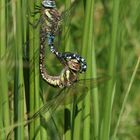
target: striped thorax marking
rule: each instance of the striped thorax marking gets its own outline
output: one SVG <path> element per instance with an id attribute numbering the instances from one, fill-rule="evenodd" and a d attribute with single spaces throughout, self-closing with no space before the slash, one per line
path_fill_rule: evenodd
<path id="1" fill-rule="evenodd" d="M 60 76 L 61 84 L 62 82 L 63 87 L 67 87 L 71 85 L 75 82 L 77 81 L 77 79 L 78 73 L 76 73 L 69 69 L 70 68 L 66 66 L 63 70 Z"/>
<path id="2" fill-rule="evenodd" d="M 53 19 L 51 13 L 50 15 L 49 9 L 45 9 L 44 11 L 47 17 L 52 20 Z"/>

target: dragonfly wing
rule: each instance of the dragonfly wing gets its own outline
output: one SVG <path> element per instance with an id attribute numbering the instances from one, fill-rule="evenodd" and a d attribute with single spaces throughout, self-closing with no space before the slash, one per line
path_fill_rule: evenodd
<path id="1" fill-rule="evenodd" d="M 73 102 L 76 102 L 77 103 L 83 99 L 86 95 L 89 90 L 96 87 L 101 84 L 108 80 L 109 80 L 109 76 L 103 76 L 105 77 L 101 77 L 89 79 L 83 79 L 79 80 L 70 86 L 60 91 L 57 96 L 58 104 L 64 105 L 69 104 Z M 54 99 L 55 101 L 55 98 Z"/>
<path id="2" fill-rule="evenodd" d="M 49 112 L 49 113 L 51 117 L 51 115 L 60 105 L 69 104 L 67 103 L 72 103 L 72 102 L 74 98 L 73 99 L 74 95 L 76 98 L 77 93 L 78 95 L 77 91 L 73 92 L 75 91 L 71 89 L 73 89 L 71 85 L 69 88 L 65 88 L 61 90 L 60 91 L 52 100 L 44 104 L 33 116 L 29 117 L 29 120 L 33 120 L 37 118 L 41 115 L 45 114 L 45 113 Z"/>
<path id="3" fill-rule="evenodd" d="M 71 86 L 60 90 L 58 94 L 50 101 L 44 104 L 43 107 L 42 107 L 29 119 L 35 119 L 39 117 L 41 115 L 48 112 L 50 113 L 50 115 L 61 105 L 65 105 L 73 102 L 74 100 L 76 104 L 77 103 L 83 99 L 86 95 L 86 94 L 89 90 L 90 89 L 97 87 L 98 85 L 109 79 L 109 77 L 98 77 L 100 78 L 92 79 L 84 79 L 80 80 L 73 84 Z"/>
<path id="4" fill-rule="evenodd" d="M 78 84 L 79 86 L 83 86 L 82 85 L 88 88 L 89 89 L 95 88 L 96 87 L 108 80 L 110 79 L 110 77 L 106 75 L 106 76 L 97 77 L 97 78 L 86 79 L 82 79 L 78 80 L 76 84 Z"/>
<path id="5" fill-rule="evenodd" d="M 65 95 L 67 95 L 63 93 L 66 93 L 64 91 L 69 89 L 65 88 L 67 89 L 63 88 L 65 89 L 61 89 L 59 93 L 54 97 L 56 98 L 54 98 L 50 101 L 44 104 L 34 115 L 29 118 L 30 119 L 35 119 L 39 117 L 39 116 L 44 114 L 48 112 L 49 112 L 50 116 L 59 106 L 60 104 L 61 106 L 61 104 L 65 99 Z"/>
<path id="6" fill-rule="evenodd" d="M 74 12 L 75 14 L 76 7 L 79 1 L 80 2 L 79 0 L 78 0 L 74 0 L 76 1 L 72 2 L 71 7 L 66 10 L 64 10 L 61 14 L 61 19 L 60 26 L 59 30 L 57 34 L 58 34 L 58 40 L 57 38 L 58 42 L 57 41 L 59 47 L 59 44 L 61 44 L 62 39 L 66 39 L 68 36 L 70 32 L 70 27 L 71 27 L 70 23 L 73 17 L 74 17 Z"/>
<path id="7" fill-rule="evenodd" d="M 70 21 L 71 18 L 75 11 L 76 7 L 76 4 L 77 6 L 78 2 L 81 2 L 79 0 L 75 0 L 71 5 L 69 9 L 68 7 L 68 9 L 61 13 L 61 19 L 63 22 Z"/>
<path id="8" fill-rule="evenodd" d="M 81 101 L 86 95 L 89 90 L 94 88 L 108 80 L 109 80 L 109 76 L 105 76 L 107 77 L 100 77 L 93 79 L 95 78 L 91 79 L 82 79 L 76 82 L 72 85 L 71 85 L 67 91 L 69 93 L 66 93 L 65 102 L 65 104 L 70 103 L 74 101 L 77 103 Z"/>

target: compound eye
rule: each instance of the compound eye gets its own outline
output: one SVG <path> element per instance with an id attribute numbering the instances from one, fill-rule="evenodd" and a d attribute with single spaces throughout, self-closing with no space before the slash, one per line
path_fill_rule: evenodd
<path id="1" fill-rule="evenodd" d="M 42 6 L 46 8 L 55 8 L 56 6 L 55 1 L 51 0 L 43 0 L 42 2 Z"/>
<path id="2" fill-rule="evenodd" d="M 73 70 L 78 72 L 78 70 L 79 72 L 81 67 L 79 62 L 75 59 L 70 59 L 72 60 L 68 61 L 68 64 L 69 68 Z"/>

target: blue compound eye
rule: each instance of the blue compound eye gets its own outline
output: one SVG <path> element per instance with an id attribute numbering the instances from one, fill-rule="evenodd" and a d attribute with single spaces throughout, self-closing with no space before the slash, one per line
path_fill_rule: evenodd
<path id="1" fill-rule="evenodd" d="M 56 6 L 55 1 L 53 0 L 43 0 L 42 2 L 42 6 L 46 8 L 55 8 Z"/>

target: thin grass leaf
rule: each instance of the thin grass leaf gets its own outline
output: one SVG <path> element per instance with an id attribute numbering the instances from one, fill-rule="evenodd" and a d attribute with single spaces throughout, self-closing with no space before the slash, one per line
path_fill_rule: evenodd
<path id="1" fill-rule="evenodd" d="M 96 77 L 96 68 L 95 55 L 95 51 L 93 37 L 93 19 L 94 1 L 92 0 L 93 1 L 88 0 L 90 1 L 86 1 L 85 16 L 85 24 L 83 38 L 83 54 L 86 54 L 87 58 L 88 69 L 86 77 Z M 84 123 L 85 124 L 84 129 L 83 135 L 84 134 L 83 138 L 86 139 L 90 139 L 90 137 L 92 137 L 89 132 L 90 132 L 90 128 L 92 123 L 91 124 L 91 120 L 93 122 L 94 120 L 94 126 L 93 125 L 92 128 L 93 132 L 94 131 L 94 137 L 97 137 L 98 135 L 98 127 L 99 117 L 98 102 L 98 98 L 97 89 L 95 88 L 92 92 L 91 90 L 85 100 L 85 109 L 84 116 L 90 114 L 89 117 L 87 117 Z M 94 102 L 94 116 L 90 115 L 92 114 L 90 109 L 91 103 L 91 101 L 95 101 Z M 91 93 L 94 92 L 96 93 L 93 95 L 93 99 L 91 100 Z M 93 126 L 94 128 L 93 130 Z"/>
<path id="2" fill-rule="evenodd" d="M 115 74 L 115 66 L 116 56 L 117 52 L 116 54 L 117 42 L 117 34 L 119 18 L 119 8 L 120 0 L 114 1 L 116 0 L 113 0 L 113 8 L 112 27 L 111 42 L 110 47 L 111 51 L 110 49 L 109 67 L 108 74 L 109 72 L 110 76 L 114 76 Z M 101 134 L 101 139 L 108 140 L 109 138 L 110 133 L 111 117 L 111 113 L 112 105 L 111 107 L 112 98 L 112 94 L 114 82 L 114 79 L 112 78 L 113 79 L 108 82 L 106 98 L 104 103 L 105 109 L 104 107 L 103 121 L 102 128 L 103 126 L 102 130 L 103 132 Z"/>
<path id="3" fill-rule="evenodd" d="M 74 117 L 72 117 L 72 114 L 71 116 L 73 109 L 72 111 L 71 105 L 66 105 L 66 108 L 70 110 L 71 110 L 71 114 L 69 114 L 70 119 L 71 118 L 70 122 L 72 126 L 71 125 L 72 129 L 68 129 L 70 130 L 66 131 L 65 128 L 67 128 L 66 124 L 67 120 L 68 117 L 65 115 L 66 114 L 66 110 L 64 110 L 64 123 L 65 123 L 64 132 L 65 132 L 63 137 L 67 140 L 72 140 L 73 138 L 73 131 L 74 131 L 73 127 Z M 72 47 L 71 42 L 72 42 L 71 37 L 70 26 L 71 22 L 69 18 L 67 21 L 63 20 L 65 21 L 62 21 L 67 23 L 68 26 L 65 26 L 64 29 L 64 33 L 66 34 L 65 37 L 66 35 L 64 44 L 65 48 L 65 51 L 68 52 L 71 50 L 71 45 Z M 71 1 L 69 0 L 65 0 L 65 9 L 68 9 L 70 7 L 71 3 Z M 65 14 L 62 14 L 62 18 L 63 16 Z M 71 16 L 70 14 L 69 17 Z"/>
<path id="4" fill-rule="evenodd" d="M 40 36 L 39 38 L 40 33 L 39 35 L 40 31 L 39 33 L 40 26 L 38 26 L 35 30 L 35 34 L 37 38 L 34 40 L 34 66 L 35 70 L 34 68 L 35 78 L 34 76 L 35 80 L 34 78 L 35 84 L 35 111 L 39 109 L 41 100 L 40 97 L 40 92 L 39 94 L 40 88 L 40 79 L 39 81 L 40 76 L 38 75 L 40 75 L 39 68 L 39 42 Z M 42 138 L 41 137 L 40 132 L 41 132 L 39 128 L 40 126 L 40 120 L 36 120 L 38 121 L 35 121 L 35 129 L 36 137 L 38 140 Z M 38 0 L 37 2 L 36 0 L 36 5 L 40 5 L 40 0 Z M 40 15 L 38 14 L 36 17 L 36 19 L 39 19 Z"/>
<path id="5" fill-rule="evenodd" d="M 16 64 L 14 76 L 15 76 L 14 83 L 15 87 L 14 92 L 14 109 L 15 121 L 20 123 L 24 121 L 24 96 L 25 90 L 24 86 L 23 69 L 22 52 L 22 20 L 21 5 L 21 1 L 19 0 L 16 4 L 16 26 L 15 43 L 15 60 Z M 15 139 L 24 139 L 24 126 L 20 126 L 15 129 Z"/>
<path id="6" fill-rule="evenodd" d="M 29 51 L 29 60 L 30 68 L 29 72 L 30 70 L 29 75 L 30 75 L 29 80 L 30 87 L 29 88 L 30 97 L 29 98 L 29 112 L 35 112 L 35 101 L 34 103 L 35 99 L 35 78 L 34 80 L 35 76 L 35 73 L 34 68 L 35 70 L 35 65 L 33 64 L 35 64 L 34 60 L 35 62 L 34 57 L 34 44 L 35 40 L 33 39 L 32 41 L 31 39 L 34 38 L 35 34 L 34 29 L 30 24 L 29 27 L 29 41 L 30 39 L 29 45 L 30 46 Z M 30 126 L 29 133 L 29 139 L 34 139 L 35 131 L 35 126 L 34 122 L 31 122 L 29 128 Z M 35 6 L 34 0 L 30 0 L 32 1 L 28 1 L 28 5 L 31 12 L 35 11 L 34 10 L 34 4 Z M 34 23 L 34 17 L 33 17 L 29 15 L 29 19 L 28 20 L 32 23 Z"/>
<path id="7" fill-rule="evenodd" d="M 4 8 L 0 9 L 0 90 L 1 88 L 0 94 L 1 98 L 0 100 L 0 104 L 1 116 L 0 114 L 1 119 L 0 128 L 6 127 L 10 124 L 9 115 L 9 110 L 8 93 L 8 86 L 7 71 L 6 62 L 6 58 L 4 57 L 6 53 L 6 18 L 7 20 L 6 15 L 6 2 L 4 0 L 0 1 L 0 5 Z M 1 135 L 2 137 L 3 139 L 5 134 L 6 136 L 6 132 L 3 131 L 2 135 Z"/>
<path id="8" fill-rule="evenodd" d="M 113 134 L 112 139 L 114 139 L 115 140 L 116 138 L 117 133 L 121 118 L 123 112 L 126 104 L 126 102 L 130 93 L 131 88 L 133 83 L 135 79 L 136 73 L 138 69 L 140 62 L 140 58 L 139 56 L 135 67 L 133 73 L 131 77 L 130 82 L 126 91 L 124 99 L 122 105 L 119 115 L 117 123 Z"/>

